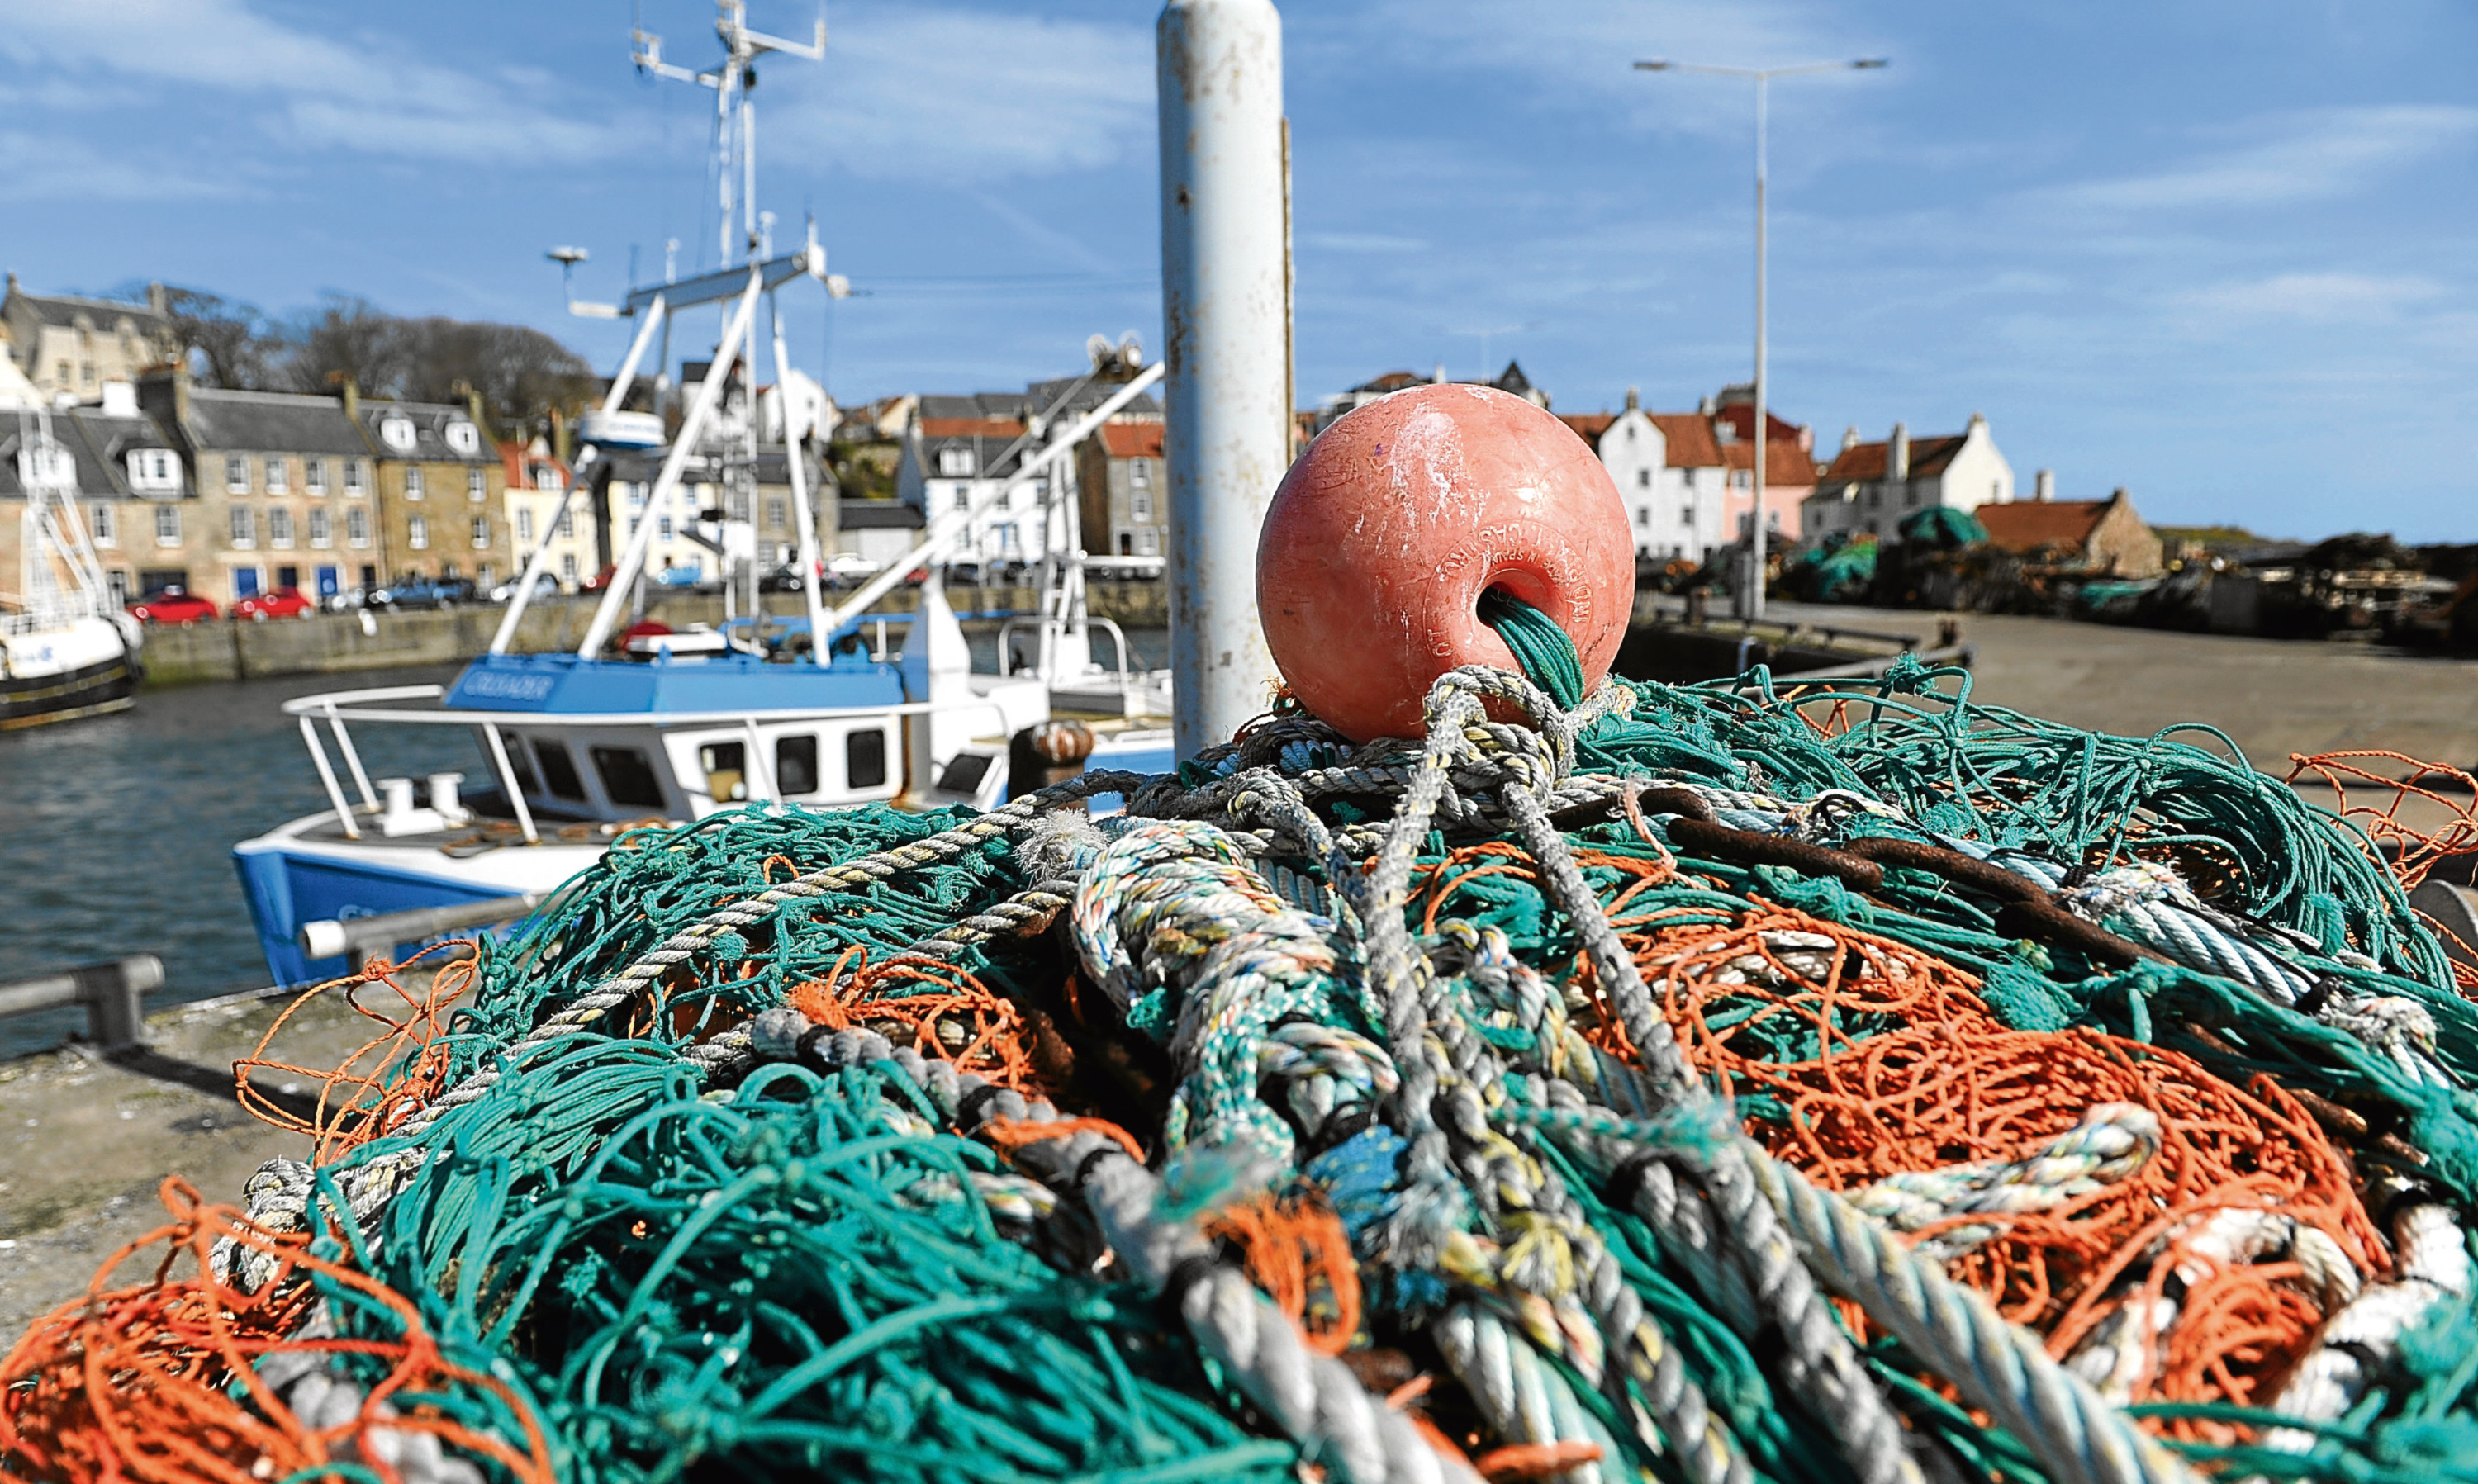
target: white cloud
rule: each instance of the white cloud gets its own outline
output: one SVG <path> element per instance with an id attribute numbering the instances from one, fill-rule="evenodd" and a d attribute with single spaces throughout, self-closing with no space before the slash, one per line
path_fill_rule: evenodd
<path id="1" fill-rule="evenodd" d="M 2261 120 L 2254 130 L 2267 137 L 2240 148 L 2210 154 L 2162 170 L 2061 188 L 2044 194 L 2064 205 L 2100 210 L 2142 211 L 2165 208 L 2269 207 L 2335 198 L 2370 186 L 2381 175 L 2464 144 L 2478 135 L 2478 108 L 2440 105 L 2404 105 L 2319 110 Z"/>
<path id="2" fill-rule="evenodd" d="M 1395 254 L 1427 251 L 1430 245 L 1426 239 L 1386 233 L 1320 231 L 1299 233 L 1299 239 L 1302 244 L 1336 252 L 1352 253 Z"/>
<path id="3" fill-rule="evenodd" d="M 869 178 L 933 177 L 943 184 L 972 184 L 1100 167 L 1153 150 L 1155 129 L 1153 46 L 1149 27 L 1137 24 L 1112 26 L 953 9 L 858 5 L 837 7 L 824 67 L 776 62 L 764 82 L 794 103 L 770 113 L 760 131 L 779 142 L 759 149 L 786 149 Z"/>
<path id="4" fill-rule="evenodd" d="M 574 162 L 612 153 L 627 141 L 622 130 L 579 118 L 475 72 L 419 62 L 385 37 L 350 42 L 291 28 L 253 11 L 246 0 L 85 0 L 72 7 L 29 0 L 0 0 L 0 51 L 26 66 L 64 67 L 264 99 L 256 120 L 297 147 L 477 162 L 503 160 L 518 150 L 537 161 Z"/>
<path id="5" fill-rule="evenodd" d="M 2415 275 L 2377 276 L 2340 271 L 2285 273 L 2259 279 L 2215 285 L 2190 292 L 2182 300 L 2187 307 L 2213 317 L 2252 319 L 2277 318 L 2324 322 L 2355 322 L 2390 318 L 2404 310 L 2443 298 L 2447 289 L 2434 280 Z"/>
<path id="6" fill-rule="evenodd" d="M 14 200 L 77 200 L 92 202 L 161 202 L 212 198 L 226 199 L 254 192 L 229 179 L 188 168 L 176 169 L 99 150 L 90 143 L 74 138 L 38 136 L 17 131 L 0 131 L 0 196 Z"/>

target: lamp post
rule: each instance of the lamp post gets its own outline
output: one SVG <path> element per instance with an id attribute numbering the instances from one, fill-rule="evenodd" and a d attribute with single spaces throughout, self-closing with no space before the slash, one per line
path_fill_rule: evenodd
<path id="1" fill-rule="evenodd" d="M 1755 177 L 1756 231 L 1754 403 L 1754 442 L 1752 452 L 1751 573 L 1742 615 L 1751 619 L 1761 619 L 1764 610 L 1767 536 L 1764 507 L 1767 421 L 1767 366 L 1766 296 L 1767 285 L 1766 151 L 1769 82 L 1778 77 L 1846 70 L 1879 69 L 1888 65 L 1888 59 L 1878 58 L 1758 69 L 1659 60 L 1637 61 L 1635 70 L 1691 72 L 1751 80 L 1756 84 Z"/>

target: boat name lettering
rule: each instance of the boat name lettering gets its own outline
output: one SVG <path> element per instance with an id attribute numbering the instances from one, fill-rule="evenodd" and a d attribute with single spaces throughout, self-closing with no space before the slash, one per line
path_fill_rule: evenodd
<path id="1" fill-rule="evenodd" d="M 485 672 L 469 676 L 463 688 L 468 694 L 514 700 L 538 701 L 547 696 L 553 688 L 556 678 L 546 674 L 517 675 Z"/>

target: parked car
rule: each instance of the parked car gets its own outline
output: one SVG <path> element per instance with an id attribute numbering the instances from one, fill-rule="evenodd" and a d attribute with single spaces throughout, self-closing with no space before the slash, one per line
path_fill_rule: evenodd
<path id="1" fill-rule="evenodd" d="M 400 611 L 447 610 L 475 599 L 475 586 L 469 578 L 416 578 L 375 591 L 368 595 L 368 606 Z"/>
<path id="2" fill-rule="evenodd" d="M 801 573 L 797 563 L 786 563 L 772 568 L 762 575 L 760 581 L 760 591 L 771 593 L 797 592 L 802 591 Z M 821 590 L 831 585 L 829 581 L 821 577 Z"/>
<path id="3" fill-rule="evenodd" d="M 875 576 L 881 569 L 881 564 L 851 553 L 840 553 L 825 562 L 824 568 L 830 586 L 841 588 L 857 586 Z"/>
<path id="4" fill-rule="evenodd" d="M 492 603 L 504 604 L 512 601 L 521 587 L 521 577 L 498 584 L 490 591 L 489 599 Z M 537 580 L 532 595 L 537 600 L 560 595 L 561 591 L 558 579 L 544 572 Z"/>
<path id="5" fill-rule="evenodd" d="M 675 566 L 666 568 L 655 575 L 654 581 L 659 586 L 670 588 L 695 588 L 702 581 L 702 570 L 700 566 Z"/>
<path id="6" fill-rule="evenodd" d="M 127 613 L 144 623 L 179 625 L 185 627 L 217 618 L 220 613 L 213 602 L 176 586 L 166 588 L 127 606 Z"/>
<path id="7" fill-rule="evenodd" d="M 264 621 L 276 618 L 313 618 L 318 611 L 317 603 L 293 587 L 280 587 L 265 593 L 242 598 L 234 605 L 230 615 L 233 618 Z"/>

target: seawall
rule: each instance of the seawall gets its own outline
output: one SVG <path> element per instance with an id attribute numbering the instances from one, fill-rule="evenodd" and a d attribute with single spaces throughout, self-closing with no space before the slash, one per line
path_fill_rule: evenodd
<path id="1" fill-rule="evenodd" d="M 142 656 L 149 686 L 453 663 L 484 653 L 503 616 L 498 605 L 477 604 L 442 612 L 323 614 L 308 619 L 207 622 L 186 627 L 148 627 Z M 525 613 L 513 647 L 523 653 L 571 648 L 591 621 L 594 603 L 584 596 L 535 602 Z M 1167 589 L 1163 583 L 1091 583 L 1088 611 L 1129 627 L 1167 625 Z M 647 616 L 680 630 L 696 623 L 720 624 L 724 616 L 722 595 L 674 591 L 649 597 Z M 960 616 L 1032 611 L 1039 597 L 1031 588 L 949 588 L 948 598 Z M 768 613 L 796 616 L 802 611 L 798 594 L 767 594 L 763 602 Z M 889 595 L 872 612 L 911 612 L 916 605 L 916 593 L 904 589 Z"/>

